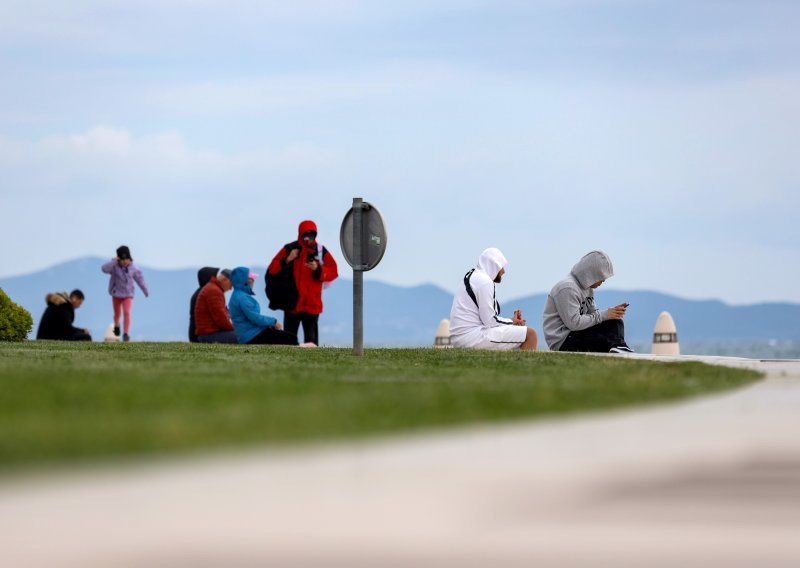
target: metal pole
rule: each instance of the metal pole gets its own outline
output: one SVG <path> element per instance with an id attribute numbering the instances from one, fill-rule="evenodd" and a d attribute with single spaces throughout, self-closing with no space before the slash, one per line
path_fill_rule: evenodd
<path id="1" fill-rule="evenodd" d="M 362 222 L 363 202 L 362 198 L 353 198 L 353 312 L 353 356 L 363 356 L 363 252 L 362 248 L 363 238 Z"/>

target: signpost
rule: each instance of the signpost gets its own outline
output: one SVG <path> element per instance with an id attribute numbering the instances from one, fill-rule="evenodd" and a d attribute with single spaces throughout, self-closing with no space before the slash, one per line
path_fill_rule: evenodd
<path id="1" fill-rule="evenodd" d="M 387 235 L 384 221 L 379 211 L 374 206 L 360 198 L 353 198 L 353 203 L 351 208 L 346 214 L 342 223 L 340 233 L 340 245 L 346 261 L 353 268 L 353 356 L 363 356 L 363 272 L 370 270 L 379 264 L 384 255 L 387 241 Z"/>

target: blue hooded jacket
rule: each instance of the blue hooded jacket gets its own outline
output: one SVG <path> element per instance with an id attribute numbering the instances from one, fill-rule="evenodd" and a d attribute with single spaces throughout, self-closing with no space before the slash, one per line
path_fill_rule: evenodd
<path id="1" fill-rule="evenodd" d="M 277 322 L 275 318 L 261 314 L 259 305 L 250 286 L 246 285 L 250 270 L 246 267 L 236 267 L 231 274 L 231 281 L 233 285 L 233 291 L 228 308 L 237 338 L 240 344 L 248 343 L 266 328 L 275 326 Z"/>

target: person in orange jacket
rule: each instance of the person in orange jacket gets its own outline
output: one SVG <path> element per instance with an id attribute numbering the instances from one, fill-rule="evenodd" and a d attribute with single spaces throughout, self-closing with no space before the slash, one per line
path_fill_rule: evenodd
<path id="1" fill-rule="evenodd" d="M 211 277 L 198 294 L 194 310 L 195 332 L 200 343 L 239 343 L 225 303 L 225 292 L 232 290 L 231 272 L 228 268 L 219 271 L 217 277 Z"/>
<path id="2" fill-rule="evenodd" d="M 290 333 L 297 334 L 300 324 L 303 326 L 304 341 L 319 345 L 318 319 L 323 310 L 322 295 L 323 284 L 331 282 L 338 277 L 337 263 L 328 250 L 317 242 L 317 226 L 313 221 L 305 220 L 300 223 L 298 231 L 298 240 L 287 244 L 280 249 L 271 262 L 268 269 L 269 275 L 276 275 L 282 271 L 292 270 L 297 291 L 297 302 L 293 307 L 287 306 L 284 310 L 284 330 Z"/>

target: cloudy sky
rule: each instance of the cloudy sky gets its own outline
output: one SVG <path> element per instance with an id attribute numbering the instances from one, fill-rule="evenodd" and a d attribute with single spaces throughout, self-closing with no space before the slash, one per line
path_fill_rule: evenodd
<path id="1" fill-rule="evenodd" d="M 586 251 L 601 247 L 613 257 L 617 275 L 608 285 L 622 289 L 654 289 L 692 298 L 719 298 L 736 304 L 778 299 L 800 302 L 800 158 L 800 3 L 775 0 L 404 0 L 273 1 L 269 0 L 4 0 L 0 5 L 0 232 L 0 276 L 21 274 L 84 255 L 112 256 L 117 245 L 129 244 L 139 264 L 164 268 L 266 263 L 280 246 L 296 237 L 297 222 L 308 217 L 319 222 L 321 239 L 340 260 L 339 225 L 355 195 L 380 207 L 389 228 L 389 247 L 383 263 L 366 277 L 406 285 L 431 281 L 452 291 L 486 246 L 501 247 L 511 263 L 500 293 L 506 298 L 548 290 Z"/>

